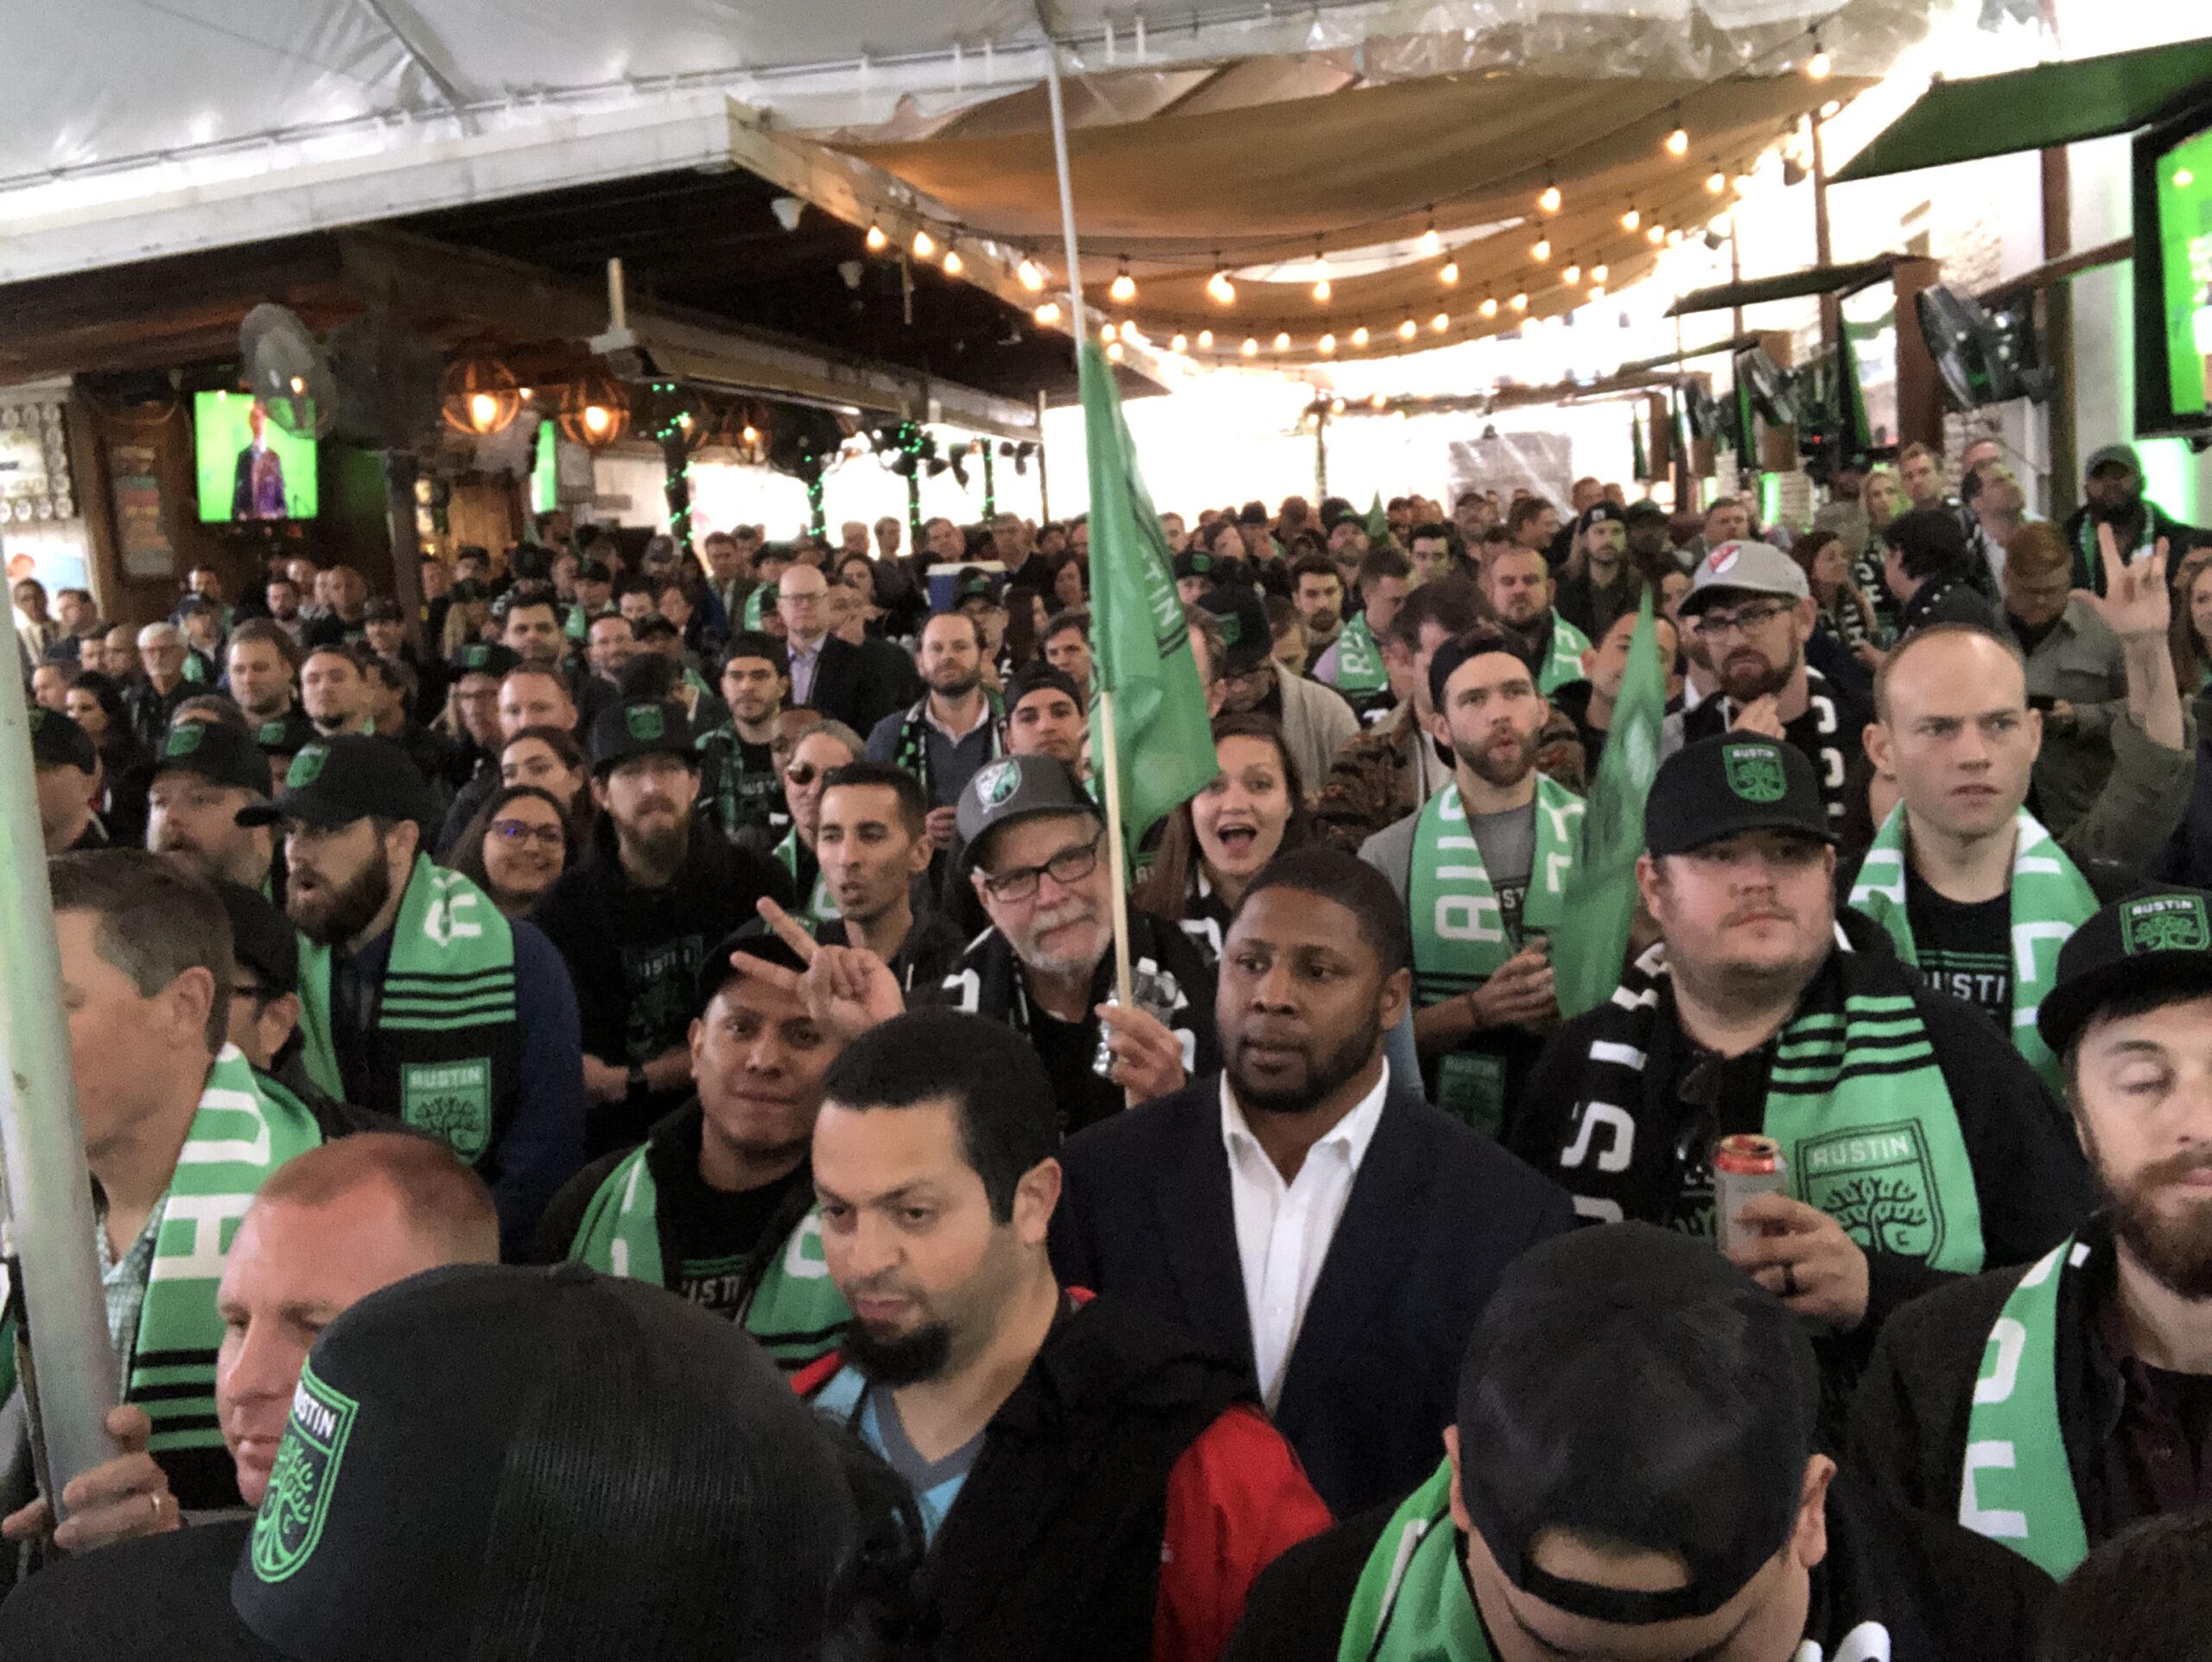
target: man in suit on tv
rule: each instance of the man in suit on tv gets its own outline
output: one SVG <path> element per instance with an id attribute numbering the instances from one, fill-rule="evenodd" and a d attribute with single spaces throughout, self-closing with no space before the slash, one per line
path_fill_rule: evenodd
<path id="1" fill-rule="evenodd" d="M 267 414 L 260 399 L 252 401 L 247 415 L 252 442 L 237 454 L 231 518 L 234 520 L 280 519 L 289 517 L 282 458 L 268 443 L 266 434 Z"/>
<path id="2" fill-rule="evenodd" d="M 1052 1256 L 1064 1283 L 1146 1303 L 1243 1366 L 1324 1500 L 1339 1518 L 1409 1492 L 1434 1469 L 1464 1347 L 1502 1271 L 1531 1245 L 1573 1226 L 1567 1196 L 1478 1132 L 1423 1101 L 1417 1079 L 1394 1077 L 1383 1039 L 1408 1007 L 1412 950 L 1403 908 L 1381 875 L 1341 850 L 1310 847 L 1275 860 L 1249 886 L 1226 935 L 1215 1013 L 1226 1071 L 1096 1124 L 1065 1145 L 1066 1194 L 1052 1222 Z"/>

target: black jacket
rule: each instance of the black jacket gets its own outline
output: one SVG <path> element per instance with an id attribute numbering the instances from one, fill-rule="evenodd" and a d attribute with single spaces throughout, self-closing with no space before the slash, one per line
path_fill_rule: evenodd
<path id="1" fill-rule="evenodd" d="M 1986 1264 L 2030 1263 L 2078 1226 L 2093 1205 L 2088 1172 L 2069 1123 L 2032 1070 L 1983 1012 L 1904 975 L 1956 1114 L 1974 1178 Z M 1541 1172 L 1554 1172 L 1578 1135 L 1573 1121 L 1589 1044 L 1603 1013 L 1592 1010 L 1568 1022 L 1549 1042 L 1519 1103 L 1510 1111 L 1503 1141 Z M 1664 993 L 1653 1050 L 1643 1073 L 1644 1100 L 1634 1106 L 1640 1137 L 1669 1147 L 1686 1133 L 1673 1085 L 1690 1055 L 1689 1042 L 1674 1017 L 1670 989 Z M 1916 1259 L 1870 1252 L 1867 1318 L 1856 1335 L 1859 1356 L 1889 1313 L 1909 1299 L 1955 1277 Z M 1878 928 L 1854 913 L 1840 918 L 1861 952 L 1884 949 Z M 1759 1130 L 1758 1124 L 1723 1124 L 1717 1134 Z"/>
<path id="2" fill-rule="evenodd" d="M 1890 1320 L 1878 1341 L 1852 1409 L 1848 1457 L 1853 1470 L 1901 1504 L 1919 1511 L 1955 1517 L 1960 1501 L 1968 1419 L 1991 1329 L 2025 1270 L 2016 1267 L 1954 1282 L 1905 1306 Z M 2123 1410 L 2123 1380 L 2107 1348 L 2096 1337 L 2097 1305 L 2111 1285 L 2113 1256 L 2108 1229 L 2094 1219 L 2081 1232 L 2101 1271 L 2069 1275 L 2061 1282 L 2055 1357 L 2058 1424 L 2092 1547 L 2133 1520 L 2133 1512 L 2106 1474 Z"/>
<path id="3" fill-rule="evenodd" d="M 1451 1423 L 1463 1348 L 1502 1271 L 1529 1246 L 1573 1226 L 1567 1197 L 1482 1136 L 1395 1084 L 1353 1184 L 1292 1353 L 1274 1419 L 1299 1455 L 1317 1492 L 1338 1517 L 1409 1491 L 1435 1468 L 1442 1427 Z M 1065 1145 L 1065 1192 L 1052 1223 L 1053 1262 L 1064 1283 L 1141 1302 L 1187 1329 L 1254 1379 L 1251 1340 L 1219 1108 L 1219 1075 L 1206 1075 L 1179 1092 L 1104 1121 Z"/>
<path id="4" fill-rule="evenodd" d="M 925 1631 L 911 1653 L 950 1662 L 1141 1662 L 1152 1653 L 1171 1473 L 1186 1449 L 1232 1404 L 1250 1399 L 1249 1385 L 1175 1329 L 1130 1302 L 1099 1296 L 1058 1319 L 1024 1378 L 987 1425 L 982 1449 L 931 1545 L 913 1589 Z M 801 1380 L 827 1381 L 837 1366 L 833 1358 Z"/>
<path id="5" fill-rule="evenodd" d="M 2022 1662 L 2035 1654 L 2039 1612 L 2051 1589 L 2048 1579 L 2028 1561 L 1946 1520 L 1908 1515 L 1848 1476 L 1838 1475 L 1827 1502 L 1827 1557 L 1813 1572 L 1813 1596 L 1804 1635 L 1824 1658 L 1882 1656 L 1897 1662 Z M 1257 1580 L 1223 1662 L 1334 1662 L 1356 1584 L 1394 1509 L 1379 1506 L 1286 1551 Z M 1844 1640 L 1870 1621 L 1887 1630 L 1887 1645 L 1852 1650 Z"/>
<path id="6" fill-rule="evenodd" d="M 909 682 L 893 672 L 880 654 L 830 634 L 823 641 L 806 704 L 827 717 L 842 722 L 864 736 L 882 716 L 912 702 L 906 696 Z M 891 651 L 903 659 L 905 655 L 893 646 Z"/>

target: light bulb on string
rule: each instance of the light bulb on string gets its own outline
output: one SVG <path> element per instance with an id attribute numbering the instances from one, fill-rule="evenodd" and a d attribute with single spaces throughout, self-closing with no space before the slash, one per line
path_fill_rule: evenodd
<path id="1" fill-rule="evenodd" d="M 870 222 L 864 239 L 865 247 L 871 252 L 881 252 L 887 247 L 889 239 L 879 223 Z"/>
<path id="2" fill-rule="evenodd" d="M 1317 342 L 1317 348 L 1322 355 L 1332 355 L 1337 348 L 1337 338 L 1333 333 L 1325 333 L 1321 335 Z"/>
<path id="3" fill-rule="evenodd" d="M 1110 343 L 1107 346 L 1104 355 L 1110 363 L 1121 363 L 1125 356 L 1124 348 L 1118 341 Z"/>
<path id="4" fill-rule="evenodd" d="M 1101 327 L 1100 336 L 1102 344 L 1110 344 L 1118 339 L 1119 328 L 1116 322 L 1109 320 Z"/>
<path id="5" fill-rule="evenodd" d="M 1529 308 L 1529 297 L 1525 291 L 1516 293 L 1510 302 L 1512 309 L 1517 313 L 1525 313 Z"/>
<path id="6" fill-rule="evenodd" d="M 1532 246 L 1530 252 L 1532 259 L 1538 264 L 1547 263 L 1551 257 L 1552 248 L 1548 238 L 1540 238 Z"/>
<path id="7" fill-rule="evenodd" d="M 1569 264 L 1562 270 L 1561 276 L 1563 282 L 1569 286 L 1573 286 L 1580 282 L 1583 269 L 1571 259 Z"/>
<path id="8" fill-rule="evenodd" d="M 1220 305 L 1226 306 L 1235 303 L 1236 290 L 1226 271 L 1220 264 L 1220 256 L 1217 252 L 1215 268 L 1205 286 L 1209 297 Z"/>
<path id="9" fill-rule="evenodd" d="M 913 255 L 918 258 L 929 259 L 934 256 L 938 245 L 925 226 L 917 228 L 911 245 Z"/>
<path id="10" fill-rule="evenodd" d="M 1315 261 L 1317 276 L 1312 291 L 1313 300 L 1318 303 L 1325 303 L 1332 298 L 1333 290 L 1330 267 L 1324 250 L 1317 245 Z"/>
<path id="11" fill-rule="evenodd" d="M 1448 314 L 1440 311 L 1431 320 L 1432 331 L 1440 334 L 1446 332 L 1449 328 L 1450 320 Z"/>
<path id="12" fill-rule="evenodd" d="M 1176 354 L 1185 354 L 1189 349 L 1189 340 L 1186 334 L 1179 331 L 1171 337 L 1170 350 Z"/>
<path id="13" fill-rule="evenodd" d="M 1632 204 L 1620 216 L 1620 223 L 1624 231 L 1633 232 L 1638 229 L 1642 222 L 1641 212 Z"/>
<path id="14" fill-rule="evenodd" d="M 1137 287 L 1128 270 L 1127 259 L 1125 256 L 1121 261 L 1119 269 L 1109 288 L 1109 296 L 1117 303 L 1128 303 L 1136 297 Z"/>
<path id="15" fill-rule="evenodd" d="M 957 277 L 964 271 L 964 261 L 957 248 L 948 244 L 942 262 L 942 268 L 946 276 Z"/>
<path id="16" fill-rule="evenodd" d="M 1046 273 L 1033 258 L 1025 256 L 1017 269 L 1016 274 L 1018 281 L 1026 290 L 1033 293 L 1041 291 L 1046 283 Z"/>
<path id="17" fill-rule="evenodd" d="M 1434 221 L 1433 205 L 1429 209 L 1427 225 L 1417 242 L 1418 252 L 1423 258 L 1433 257 L 1442 251 L 1441 238 Z"/>
<path id="18" fill-rule="evenodd" d="M 1805 66 L 1805 72 L 1808 79 L 1817 82 L 1826 80 L 1833 73 L 1833 60 L 1821 43 L 1819 34 L 1816 29 L 1811 35 L 1813 50 Z"/>
<path id="19" fill-rule="evenodd" d="M 1587 291 L 1589 299 L 1593 302 L 1600 300 L 1605 296 L 1606 290 L 1604 283 L 1593 283 Z"/>
<path id="20" fill-rule="evenodd" d="M 1370 337 L 1370 330 L 1364 325 L 1355 328 L 1351 337 L 1352 346 L 1356 348 L 1363 348 L 1368 346 Z"/>
<path id="21" fill-rule="evenodd" d="M 1607 282 L 1609 276 L 1609 267 L 1601 261 L 1592 268 L 1589 274 L 1592 283 L 1601 287 Z"/>
<path id="22" fill-rule="evenodd" d="M 1259 344 L 1255 337 L 1247 336 L 1243 341 L 1240 348 L 1241 354 L 1247 358 L 1255 357 L 1259 350 Z"/>
<path id="23" fill-rule="evenodd" d="M 1061 321 L 1062 312 L 1058 302 L 1048 300 L 1037 306 L 1032 315 L 1039 326 L 1050 328 L 1056 325 Z"/>
<path id="24" fill-rule="evenodd" d="M 1665 138 L 1663 147 L 1670 156 L 1679 159 L 1687 155 L 1690 141 L 1687 131 L 1681 124 L 1680 105 L 1675 108 L 1676 124 Z"/>
<path id="25" fill-rule="evenodd" d="M 1286 352 L 1290 348 L 1292 338 L 1287 331 L 1281 331 L 1274 337 L 1273 348 L 1278 353 Z"/>
<path id="26" fill-rule="evenodd" d="M 1537 206 L 1540 212 L 1546 214 L 1554 214 L 1560 211 L 1563 201 L 1561 192 L 1547 169 L 1547 184 L 1537 197 Z"/>
<path id="27" fill-rule="evenodd" d="M 1446 261 L 1438 272 L 1439 280 L 1442 285 L 1448 287 L 1456 286 L 1460 280 L 1461 271 L 1456 259 Z"/>
<path id="28" fill-rule="evenodd" d="M 1387 399 L 1384 394 L 1378 392 L 1370 396 L 1370 407 L 1379 412 L 1387 407 Z"/>
<path id="29" fill-rule="evenodd" d="M 1728 178 L 1726 173 L 1721 169 L 1716 157 L 1713 171 L 1709 173 L 1705 181 L 1705 188 L 1709 194 L 1718 195 L 1724 194 L 1727 188 Z"/>
<path id="30" fill-rule="evenodd" d="M 1408 316 L 1402 321 L 1397 329 L 1398 336 L 1402 340 L 1410 341 L 1417 336 L 1418 326 L 1414 317 Z"/>
<path id="31" fill-rule="evenodd" d="M 1660 245 L 1665 242 L 1667 236 L 1667 228 L 1662 225 L 1656 222 L 1648 227 L 1645 233 L 1647 241 L 1655 247 Z"/>
<path id="32" fill-rule="evenodd" d="M 1216 342 L 1213 332 L 1209 328 L 1201 330 L 1197 337 L 1197 343 L 1201 350 L 1211 350 Z"/>
<path id="33" fill-rule="evenodd" d="M 1495 296 L 1486 294 L 1479 307 L 1480 315 L 1485 319 L 1494 319 L 1498 314 L 1499 303 Z"/>

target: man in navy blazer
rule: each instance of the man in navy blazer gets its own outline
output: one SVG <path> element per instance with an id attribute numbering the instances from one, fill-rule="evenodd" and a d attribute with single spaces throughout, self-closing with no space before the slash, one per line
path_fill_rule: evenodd
<path id="1" fill-rule="evenodd" d="M 1574 1226 L 1567 1196 L 1488 1139 L 1422 1100 L 1418 1079 L 1393 1075 L 1383 1043 L 1410 998 L 1411 943 L 1404 911 L 1387 880 L 1349 854 L 1313 847 L 1278 858 L 1251 882 L 1225 937 L 1216 1011 L 1226 1070 L 1090 1127 L 1065 1145 L 1065 1193 L 1051 1229 L 1052 1257 L 1064 1283 L 1145 1302 L 1243 1366 L 1324 1500 L 1339 1518 L 1409 1493 L 1435 1469 L 1466 1341 L 1503 1270 L 1530 1245 Z"/>

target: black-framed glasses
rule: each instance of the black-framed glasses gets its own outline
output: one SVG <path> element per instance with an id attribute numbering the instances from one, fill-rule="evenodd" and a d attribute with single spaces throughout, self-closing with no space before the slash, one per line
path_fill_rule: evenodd
<path id="1" fill-rule="evenodd" d="M 560 849 L 565 845 L 565 836 L 560 825 L 538 825 L 511 818 L 494 820 L 488 828 L 504 842 L 513 844 L 534 842 L 548 850 Z"/>
<path id="2" fill-rule="evenodd" d="M 984 888 L 999 901 L 1014 904 L 1034 897 L 1042 878 L 1047 875 L 1064 888 L 1087 878 L 1096 868 L 1104 834 L 1103 827 L 1085 843 L 1064 848 L 1042 864 L 1018 868 L 984 880 Z"/>
<path id="3" fill-rule="evenodd" d="M 1733 612 L 1705 614 L 1697 619 L 1694 631 L 1700 640 L 1711 641 L 1730 633 L 1748 634 L 1794 608 L 1788 602 L 1777 602 L 1745 607 Z"/>

